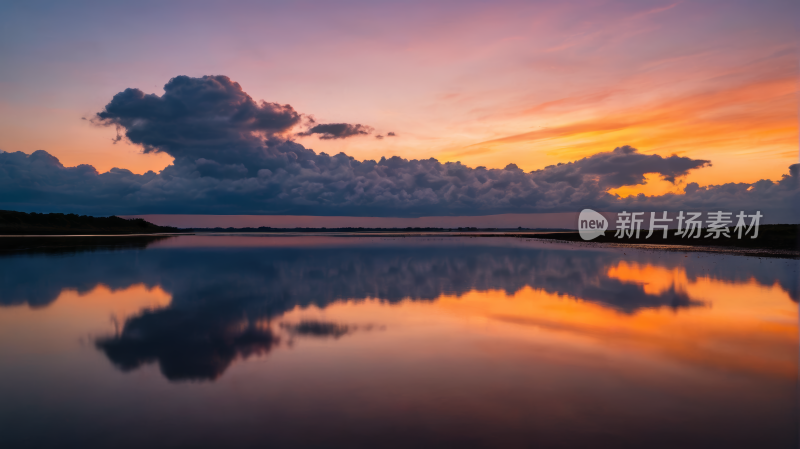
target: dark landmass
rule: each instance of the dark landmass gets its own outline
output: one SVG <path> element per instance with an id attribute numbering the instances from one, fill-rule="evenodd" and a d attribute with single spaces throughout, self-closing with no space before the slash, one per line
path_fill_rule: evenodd
<path id="1" fill-rule="evenodd" d="M 0 235 L 114 235 L 171 233 L 186 232 L 174 227 L 158 226 L 140 218 L 126 219 L 115 216 L 105 217 L 95 217 L 83 215 L 54 213 L 44 214 L 0 210 Z"/>
<path id="2" fill-rule="evenodd" d="M 0 255 L 24 253 L 35 254 L 41 253 L 52 254 L 68 254 L 82 252 L 90 252 L 102 250 L 143 249 L 154 242 L 175 237 L 160 235 L 107 235 L 101 236 L 37 237 L 0 237 Z"/>
<path id="3" fill-rule="evenodd" d="M 639 238 L 616 238 L 614 230 L 606 231 L 606 235 L 595 238 L 590 242 L 604 244 L 664 245 L 673 246 L 709 247 L 737 249 L 753 249 L 791 251 L 798 251 L 798 236 L 800 232 L 800 225 L 785 224 L 781 225 L 760 225 L 758 238 L 752 239 L 751 234 L 738 239 L 730 227 L 730 238 L 721 235 L 717 240 L 706 236 L 708 229 L 702 229 L 701 238 L 683 238 L 675 235 L 675 229 L 670 230 L 666 239 L 661 231 L 657 231 L 651 238 L 645 238 L 649 230 L 642 230 Z M 368 228 L 356 227 L 334 228 L 273 228 L 269 227 L 225 228 L 193 228 L 186 231 L 201 233 L 336 233 L 361 234 L 402 234 L 410 236 L 417 234 L 430 234 L 458 236 L 468 232 L 470 237 L 512 237 L 546 239 L 577 242 L 585 242 L 576 230 L 559 228 L 481 228 L 469 227 L 447 228 Z"/>
<path id="4" fill-rule="evenodd" d="M 347 227 L 331 228 L 324 227 L 316 228 L 292 228 L 252 227 L 236 228 L 230 227 L 226 228 L 218 227 L 213 228 L 194 228 L 182 229 L 186 231 L 202 233 L 204 232 L 215 233 L 256 233 L 260 232 L 267 233 L 334 233 L 338 232 L 349 233 L 385 233 L 390 232 L 394 233 L 415 232 L 438 233 L 479 232 L 571 232 L 575 229 L 551 228 L 483 228 L 471 227 L 441 228 L 427 227 L 383 228 Z"/>
<path id="5" fill-rule="evenodd" d="M 675 229 L 670 230 L 667 238 L 663 238 L 663 231 L 656 231 L 650 239 L 644 238 L 649 231 L 643 230 L 638 239 L 628 237 L 620 238 L 614 237 L 615 231 L 611 230 L 590 241 L 595 243 L 664 245 L 701 246 L 730 248 L 757 249 L 792 251 L 798 250 L 798 237 L 800 233 L 800 225 L 792 224 L 782 224 L 778 225 L 760 225 L 757 236 L 754 240 L 750 235 L 738 239 L 734 233 L 730 232 L 731 238 L 721 236 L 717 240 L 706 236 L 707 230 L 703 229 L 700 238 L 685 238 L 675 235 Z M 536 239 L 548 239 L 579 242 L 584 242 L 579 232 L 568 232 L 536 235 Z"/>

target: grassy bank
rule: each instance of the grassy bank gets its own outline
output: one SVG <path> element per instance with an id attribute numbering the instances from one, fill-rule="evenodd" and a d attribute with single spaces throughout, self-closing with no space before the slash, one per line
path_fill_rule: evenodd
<path id="1" fill-rule="evenodd" d="M 675 235 L 675 230 L 669 230 L 667 239 L 663 238 L 663 231 L 656 231 L 649 239 L 645 238 L 648 231 L 644 229 L 640 234 L 640 238 L 620 238 L 614 237 L 615 231 L 611 230 L 607 231 L 604 236 L 600 236 L 590 241 L 600 243 L 648 244 L 663 245 L 705 246 L 733 248 L 781 250 L 798 250 L 798 235 L 800 231 L 800 225 L 761 225 L 758 232 L 758 237 L 753 239 L 748 235 L 739 239 L 731 232 L 731 239 L 722 236 L 718 239 L 705 237 L 707 233 L 704 228 L 700 238 L 685 238 Z M 536 235 L 536 239 L 547 239 L 582 242 L 584 241 L 577 232 L 544 234 Z"/>

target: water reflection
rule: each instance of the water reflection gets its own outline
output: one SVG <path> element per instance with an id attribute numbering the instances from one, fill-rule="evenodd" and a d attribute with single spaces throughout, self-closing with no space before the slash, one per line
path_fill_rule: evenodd
<path id="1" fill-rule="evenodd" d="M 578 248 L 573 246 L 502 239 L 399 240 L 381 239 L 180 237 L 136 250 L 0 257 L 0 374 L 0 417 L 13 431 L 0 436 L 0 447 L 56 443 L 35 429 L 42 412 L 58 418 L 68 446 L 259 446 L 310 447 L 353 446 L 618 447 L 786 447 L 797 436 L 797 261 L 717 255 Z M 105 439 L 92 433 L 98 422 L 113 436 Z M 82 349 L 64 356 L 80 337 Z"/>
<path id="2" fill-rule="evenodd" d="M 299 307 L 325 307 L 337 301 L 375 298 L 392 304 L 402 300 L 431 301 L 446 295 L 460 296 L 472 291 L 503 290 L 508 296 L 527 288 L 595 304 L 628 315 L 647 309 L 667 308 L 674 311 L 710 305 L 710 297 L 698 293 L 694 287 L 708 278 L 720 284 L 778 286 L 797 302 L 794 265 L 745 257 L 671 253 L 561 249 L 494 242 L 493 246 L 475 242 L 468 245 L 417 240 L 409 242 L 375 238 L 326 241 L 327 245 L 305 246 L 303 238 L 288 239 L 289 246 L 163 246 L 136 252 L 73 252 L 56 256 L 21 256 L 0 258 L 2 304 L 47 307 L 65 288 L 85 292 L 103 284 L 113 289 L 125 289 L 133 285 L 158 286 L 173 296 L 168 307 L 143 310 L 125 320 L 120 332 L 96 339 L 96 345 L 120 370 L 129 371 L 155 361 L 169 380 L 216 380 L 235 359 L 268 352 L 281 341 L 278 330 L 295 335 L 345 335 L 349 330 L 346 324 L 309 322 L 272 328 L 269 321 Z M 506 321 L 521 322 L 530 318 L 507 316 Z"/>
<path id="3" fill-rule="evenodd" d="M 165 246 L 146 251 L 126 252 L 79 253 L 59 256 L 0 256 L 0 289 L 3 293 L 0 305 L 28 304 L 33 307 L 43 307 L 55 300 L 64 288 L 85 292 L 100 284 L 119 289 L 140 283 L 150 286 L 159 285 L 173 295 L 173 304 L 191 306 L 209 303 L 232 303 L 260 316 L 279 314 L 296 306 L 325 305 L 340 299 L 379 298 L 393 303 L 408 297 L 415 300 L 432 300 L 443 294 L 462 294 L 472 290 L 505 290 L 509 295 L 527 286 L 549 292 L 572 296 L 629 313 L 645 308 L 667 307 L 677 309 L 703 305 L 673 283 L 662 289 L 645 288 L 644 278 L 647 283 L 672 279 L 661 272 L 643 272 L 627 277 L 619 275 L 631 264 L 658 266 L 664 270 L 680 270 L 689 282 L 704 277 L 735 283 L 754 281 L 767 287 L 777 283 L 796 303 L 799 297 L 795 264 L 746 257 L 694 254 L 633 252 L 554 249 L 511 245 L 425 245 L 424 241 L 399 244 L 389 241 L 365 238 L 330 247 L 205 247 L 173 248 Z"/>
<path id="4" fill-rule="evenodd" d="M 147 312 L 126 321 L 122 333 L 113 337 L 104 337 L 97 340 L 96 344 L 118 368 L 124 371 L 131 371 L 147 363 L 158 362 L 164 376 L 171 380 L 196 379 L 194 380 L 215 379 L 223 373 L 235 358 L 247 359 L 251 355 L 267 354 L 280 340 L 270 328 L 247 322 L 239 317 L 229 315 L 219 316 L 220 309 L 200 308 L 189 312 L 179 309 L 168 309 L 156 312 Z"/>

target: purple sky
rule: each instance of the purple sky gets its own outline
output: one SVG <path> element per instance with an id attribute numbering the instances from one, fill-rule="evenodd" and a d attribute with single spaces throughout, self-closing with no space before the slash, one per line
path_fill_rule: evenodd
<path id="1" fill-rule="evenodd" d="M 254 100 L 288 105 L 304 119 L 281 133 L 307 148 L 332 155 L 343 152 L 359 161 L 393 157 L 459 162 L 470 168 L 502 169 L 512 164 L 526 172 L 578 160 L 630 144 L 643 154 L 711 162 L 672 176 L 656 170 L 629 184 L 606 185 L 602 191 L 614 196 L 682 194 L 693 182 L 702 188 L 729 183 L 753 184 L 764 178 L 778 182 L 798 160 L 797 20 L 800 4 L 790 0 L 754 2 L 713 0 L 700 2 L 677 1 L 313 2 L 138 2 L 134 3 L 54 2 L 3 3 L 0 8 L 0 148 L 7 153 L 45 150 L 67 168 L 87 163 L 103 173 L 117 166 L 135 173 L 159 172 L 177 161 L 165 146 L 142 152 L 152 141 L 135 141 L 125 136 L 139 117 L 122 124 L 118 115 L 101 126 L 95 118 L 115 96 L 129 87 L 162 97 L 166 83 L 175 76 L 226 75 Z M 346 138 L 329 138 L 310 127 L 310 120 L 319 125 L 340 124 L 352 127 Z M 0 203 L 6 209 L 45 210 L 48 205 L 16 201 Z M 142 194 L 126 211 L 137 213 L 148 210 Z M 100 201 L 112 188 L 104 184 L 91 189 Z M 75 199 L 75 211 L 90 209 Z M 52 188 L 60 192 L 73 190 L 60 184 Z M 11 177 L 10 185 L 21 186 L 19 179 Z M 53 206 L 69 202 L 50 200 Z"/>

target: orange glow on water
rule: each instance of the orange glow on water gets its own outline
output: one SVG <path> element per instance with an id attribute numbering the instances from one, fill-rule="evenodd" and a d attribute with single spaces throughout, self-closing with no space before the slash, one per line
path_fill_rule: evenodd
<path id="1" fill-rule="evenodd" d="M 514 291 L 473 289 L 461 294 L 444 293 L 429 299 L 407 298 L 392 302 L 375 297 L 342 299 L 319 306 L 307 297 L 287 309 L 265 289 L 261 300 L 236 296 L 241 279 L 225 284 L 233 291 L 229 299 L 219 290 L 201 288 L 196 300 L 176 303 L 166 289 L 138 284 L 116 289 L 100 284 L 82 293 L 65 288 L 50 305 L 34 308 L 19 306 L 0 308 L 0 351 L 7 388 L 25 388 L 28 396 L 56 402 L 68 413 L 83 402 L 103 400 L 102 414 L 114 409 L 122 394 L 144 407 L 142 415 L 159 422 L 188 414 L 209 428 L 247 421 L 254 409 L 267 422 L 291 423 L 325 415 L 316 432 L 323 435 L 396 421 L 404 432 L 443 418 L 447 424 L 434 427 L 444 435 L 469 430 L 511 448 L 536 424 L 535 434 L 557 435 L 560 442 L 578 430 L 606 435 L 606 429 L 646 441 L 650 422 L 684 435 L 713 434 L 730 425 L 730 416 L 747 429 L 768 429 L 791 412 L 798 373 L 798 336 L 797 305 L 780 285 L 761 285 L 754 278 L 730 283 L 705 275 L 693 277 L 687 268 L 616 260 L 584 282 L 631 284 L 654 298 L 665 292 L 682 292 L 692 300 L 691 307 L 638 307 L 629 313 L 587 299 L 526 286 Z M 126 335 L 125 344 L 148 349 L 133 359 L 116 359 L 96 346 L 97 338 Z M 219 367 L 201 380 L 167 376 L 181 360 L 190 368 Z M 338 334 L 292 332 L 302 322 L 326 324 L 345 331 Z M 198 417 L 221 409 L 227 418 L 221 425 L 216 414 L 206 422 Z M 275 336 L 267 345 L 259 345 L 256 331 Z M 185 404 L 178 414 L 170 404 Z M 257 313 L 274 307 L 275 315 Z M 236 341 L 235 353 L 224 349 Z"/>
<path id="2" fill-rule="evenodd" d="M 43 308 L 31 308 L 24 306 L 3 309 L 0 315 L 0 346 L 16 347 L 16 343 L 31 338 L 31 342 L 42 349 L 56 347 L 62 348 L 72 346 L 76 340 L 84 339 L 88 336 L 116 332 L 125 319 L 147 310 L 162 308 L 168 306 L 172 297 L 159 286 L 149 288 L 142 283 L 119 289 L 112 289 L 105 285 L 99 284 L 90 290 L 82 293 L 69 289 L 63 290 L 53 303 Z"/>
<path id="3" fill-rule="evenodd" d="M 689 280 L 684 269 L 621 261 L 606 271 L 608 278 L 641 286 L 647 295 L 657 295 L 673 289 L 704 305 L 676 311 L 663 308 L 645 309 L 629 314 L 573 297 L 550 293 L 526 287 L 510 296 L 502 291 L 472 291 L 459 296 L 443 295 L 431 302 L 407 300 L 393 306 L 377 300 L 337 302 L 321 309 L 315 307 L 294 309 L 275 321 L 292 322 L 307 318 L 332 320 L 347 323 L 380 324 L 393 343 L 400 345 L 408 339 L 417 341 L 427 333 L 461 335 L 484 334 L 497 344 L 515 341 L 511 348 L 526 342 L 537 348 L 534 357 L 553 352 L 575 355 L 574 363 L 593 363 L 594 357 L 583 360 L 578 355 L 588 352 L 626 359 L 666 359 L 673 363 L 756 372 L 788 378 L 797 376 L 797 306 L 779 285 L 763 286 L 753 279 L 740 283 L 725 282 L 707 276 Z M 72 290 L 64 290 L 54 303 L 43 309 L 20 307 L 4 310 L 0 317 L 0 334 L 24 333 L 33 320 L 53 321 L 47 334 L 61 345 L 70 340 L 57 336 L 71 329 L 83 333 L 107 333 L 139 313 L 169 306 L 172 296 L 159 287 L 148 288 L 141 284 L 115 291 L 101 284 L 82 294 Z M 440 343 L 425 344 L 426 351 L 445 351 Z M 499 355 L 507 349 L 491 348 Z M 357 333 L 355 340 L 369 334 Z"/>
<path id="4" fill-rule="evenodd" d="M 743 283 L 728 283 L 708 277 L 689 280 L 683 268 L 668 269 L 652 265 L 640 265 L 623 261 L 608 270 L 608 277 L 643 286 L 646 293 L 656 295 L 670 289 L 685 291 L 691 299 L 704 302 L 704 306 L 677 311 L 666 309 L 643 309 L 630 315 L 577 298 L 548 293 L 527 287 L 511 295 L 501 291 L 472 291 L 460 296 L 442 296 L 432 303 L 409 301 L 391 306 L 375 301 L 338 303 L 323 309 L 297 309 L 283 318 L 291 320 L 312 316 L 349 322 L 378 321 L 392 330 L 397 344 L 406 339 L 419 340 L 418 332 L 454 335 L 483 335 L 484 346 L 473 350 L 490 351 L 498 357 L 516 357 L 523 346 L 528 348 L 530 357 L 559 357 L 581 365 L 598 363 L 597 357 L 610 357 L 621 363 L 664 363 L 683 368 L 744 371 L 788 379 L 797 377 L 797 350 L 798 341 L 797 306 L 779 286 L 763 286 L 753 280 Z M 414 346 L 414 351 L 442 351 L 453 342 L 439 342 L 433 337 L 424 347 Z"/>

